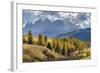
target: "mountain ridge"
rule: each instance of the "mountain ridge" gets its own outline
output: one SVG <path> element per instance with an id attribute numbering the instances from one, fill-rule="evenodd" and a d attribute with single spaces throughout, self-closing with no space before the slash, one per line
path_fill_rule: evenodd
<path id="1" fill-rule="evenodd" d="M 72 38 L 76 38 L 87 41 L 91 41 L 91 28 L 85 28 L 87 29 L 82 29 L 74 31 L 67 33 L 63 33 L 56 36 L 56 38 L 68 38 L 68 37 Z"/>
<path id="2" fill-rule="evenodd" d="M 53 37 L 59 34 L 59 33 L 66 32 L 70 32 L 70 31 L 78 29 L 78 27 L 70 22 L 68 20 L 65 25 L 63 20 L 58 20 L 51 22 L 51 21 L 47 19 L 43 21 L 41 20 L 36 21 L 36 23 L 34 24 L 31 22 L 27 22 L 26 26 L 23 28 L 23 33 L 24 35 L 28 33 L 28 31 L 32 31 L 33 34 L 37 36 L 40 32 L 41 33 L 45 35 L 47 35 L 51 37 Z"/>

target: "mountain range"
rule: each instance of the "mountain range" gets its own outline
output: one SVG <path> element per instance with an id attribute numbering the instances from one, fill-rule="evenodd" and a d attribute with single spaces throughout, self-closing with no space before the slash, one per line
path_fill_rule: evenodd
<path id="1" fill-rule="evenodd" d="M 43 35 L 48 35 L 49 37 L 53 37 L 59 34 L 64 32 L 68 32 L 78 29 L 78 27 L 70 22 L 71 21 L 67 21 L 65 25 L 64 22 L 61 20 L 57 20 L 53 22 L 51 22 L 51 21 L 47 19 L 43 21 L 41 20 L 36 21 L 34 25 L 32 22 L 28 22 L 24 28 L 23 29 L 23 33 L 24 35 L 28 33 L 28 31 L 30 31 L 31 30 L 33 34 L 37 35 L 36 36 L 40 33 L 45 34 Z"/>
<path id="2" fill-rule="evenodd" d="M 77 38 L 81 40 L 87 41 L 91 41 L 91 28 L 85 28 L 87 29 L 82 29 L 74 31 L 67 33 L 62 33 L 56 36 L 56 38 L 66 38 L 64 37 L 68 38 L 67 37 L 73 38 Z"/>
<path id="3" fill-rule="evenodd" d="M 63 20 L 57 20 L 52 22 L 48 19 L 44 20 L 45 21 L 39 20 L 34 23 L 34 24 L 31 22 L 27 22 L 24 28 L 23 29 L 23 35 L 27 35 L 29 31 L 33 31 L 32 32 L 34 36 L 39 36 L 37 35 L 41 33 L 43 35 L 47 35 L 49 37 L 53 38 L 54 37 L 58 38 L 67 37 L 74 37 L 79 38 L 83 40 L 90 40 L 91 31 L 90 30 L 92 29 L 88 28 L 84 29 L 79 29 L 81 28 L 76 25 L 72 23 L 67 19 L 66 21 L 66 25 Z"/>

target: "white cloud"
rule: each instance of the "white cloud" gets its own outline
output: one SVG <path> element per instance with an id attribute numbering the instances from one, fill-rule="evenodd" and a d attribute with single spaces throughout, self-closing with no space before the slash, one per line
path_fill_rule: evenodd
<path id="1" fill-rule="evenodd" d="M 42 14 L 42 11 L 32 11 L 32 13 L 36 16 Z"/>
<path id="2" fill-rule="evenodd" d="M 82 26 L 84 25 L 80 23 L 80 28 L 83 29 L 86 27 Z"/>
<path id="3" fill-rule="evenodd" d="M 67 18 L 69 14 L 70 13 L 60 12 L 58 13 L 60 17 Z"/>
<path id="4" fill-rule="evenodd" d="M 74 25 L 79 26 L 81 24 L 76 24 Z"/>
<path id="5" fill-rule="evenodd" d="M 72 24 L 76 24 L 77 20 L 78 13 L 74 13 L 70 12 L 69 13 L 65 12 L 58 12 L 59 16 L 61 17 L 66 21 L 67 18 Z"/>
<path id="6" fill-rule="evenodd" d="M 73 17 L 77 17 L 78 13 L 72 13 L 62 12 L 58 12 L 59 16 L 65 18 L 67 18 L 71 16 Z"/>
<path id="7" fill-rule="evenodd" d="M 67 21 L 70 21 L 72 24 L 75 24 L 76 26 L 79 26 L 80 28 L 84 28 L 86 26 L 87 27 L 87 26 L 90 26 L 90 14 L 89 13 L 78 13 L 76 12 L 76 13 L 75 12 L 53 12 L 51 13 L 51 12 L 48 13 L 48 12 L 45 11 L 32 11 L 30 10 L 30 11 L 28 11 L 26 10 L 25 12 L 27 12 L 31 14 L 30 19 L 33 22 L 33 25 L 36 21 L 38 21 L 40 18 L 43 22 L 45 19 L 49 19 L 52 22 L 57 20 L 64 20 L 65 25 Z M 80 19 L 80 16 L 81 14 L 85 14 L 86 15 L 86 20 L 83 21 L 83 20 Z M 23 24 L 23 27 L 25 27 L 25 24 Z M 54 13 L 52 14 L 52 13 Z"/>
<path id="8" fill-rule="evenodd" d="M 52 22 L 54 21 L 54 16 L 48 15 L 47 14 L 47 18 Z"/>
<path id="9" fill-rule="evenodd" d="M 34 22 L 40 19 L 43 21 L 48 18 L 51 22 L 58 20 L 62 20 L 64 19 L 56 15 L 48 14 L 50 13 L 46 14 L 48 13 L 41 11 L 33 11 L 31 12 L 32 14 L 31 18 L 33 18 L 33 25 L 34 23 Z"/>
<path id="10" fill-rule="evenodd" d="M 89 22 L 88 21 L 84 21 L 84 23 L 89 24 Z"/>
<path id="11" fill-rule="evenodd" d="M 82 29 L 90 27 L 90 23 L 86 20 L 86 21 L 81 22 L 77 24 L 76 25 L 80 27 Z"/>
<path id="12" fill-rule="evenodd" d="M 58 20 L 63 20 L 63 19 L 54 15 L 47 15 L 47 18 L 52 22 Z"/>
<path id="13" fill-rule="evenodd" d="M 77 23 L 79 24 L 74 24 L 77 26 L 82 29 L 84 29 L 85 28 L 83 24 L 84 23 Z"/>
<path id="14" fill-rule="evenodd" d="M 26 25 L 27 24 L 23 24 L 22 27 L 24 28 Z"/>

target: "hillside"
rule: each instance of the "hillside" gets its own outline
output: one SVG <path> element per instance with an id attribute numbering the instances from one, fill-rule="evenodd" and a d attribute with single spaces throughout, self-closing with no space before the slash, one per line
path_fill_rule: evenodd
<path id="1" fill-rule="evenodd" d="M 57 61 L 70 60 L 81 60 L 79 59 L 84 60 L 90 59 L 90 56 L 84 57 L 82 57 L 82 55 L 86 56 L 86 55 L 83 51 L 83 54 L 79 54 L 76 56 L 65 56 L 56 52 L 54 52 L 45 47 L 41 46 L 27 44 L 23 44 L 23 60 L 24 64 L 26 62 L 37 62 L 50 61 Z M 75 54 L 74 52 L 73 54 Z"/>
<path id="2" fill-rule="evenodd" d="M 59 59 L 57 58 L 61 59 L 59 58 L 63 58 L 65 57 L 60 54 L 56 53 L 55 53 L 50 50 L 47 48 L 42 46 L 32 45 L 27 44 L 23 44 L 23 60 L 24 62 L 28 62 L 41 61 L 54 60 Z"/>
<path id="3" fill-rule="evenodd" d="M 68 38 L 66 37 L 73 38 L 77 38 L 81 40 L 90 41 L 91 41 L 91 29 L 89 28 L 85 28 L 87 29 L 82 29 L 74 31 L 68 33 L 64 33 L 60 34 L 57 36 L 55 37 L 58 38 Z"/>

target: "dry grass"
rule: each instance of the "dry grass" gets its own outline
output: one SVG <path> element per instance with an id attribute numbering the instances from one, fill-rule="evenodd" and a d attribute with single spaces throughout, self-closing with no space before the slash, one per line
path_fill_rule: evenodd
<path id="1" fill-rule="evenodd" d="M 52 52 L 52 51 L 45 47 L 36 45 L 24 44 L 23 45 L 23 60 L 26 60 L 24 61 L 23 62 L 27 61 L 26 62 L 29 61 L 41 61 L 54 60 L 58 58 L 62 58 L 65 57 L 57 53 Z M 27 59 L 28 59 L 29 60 L 27 60 Z"/>
<path id="2" fill-rule="evenodd" d="M 90 57 L 89 58 L 87 57 L 85 58 L 85 57 L 80 58 L 80 56 L 69 56 L 69 57 L 68 56 L 63 56 L 63 55 L 56 52 L 51 51 L 51 50 L 45 47 L 42 46 L 39 46 L 39 45 L 32 45 L 32 44 L 23 44 L 23 62 L 40 62 L 41 61 L 42 62 L 43 61 L 79 60 L 82 59 L 83 60 L 83 59 L 87 59 L 87 58 L 90 59 Z M 88 51 L 88 50 L 84 50 L 84 51 Z M 90 50 L 89 51 L 90 51 Z"/>

